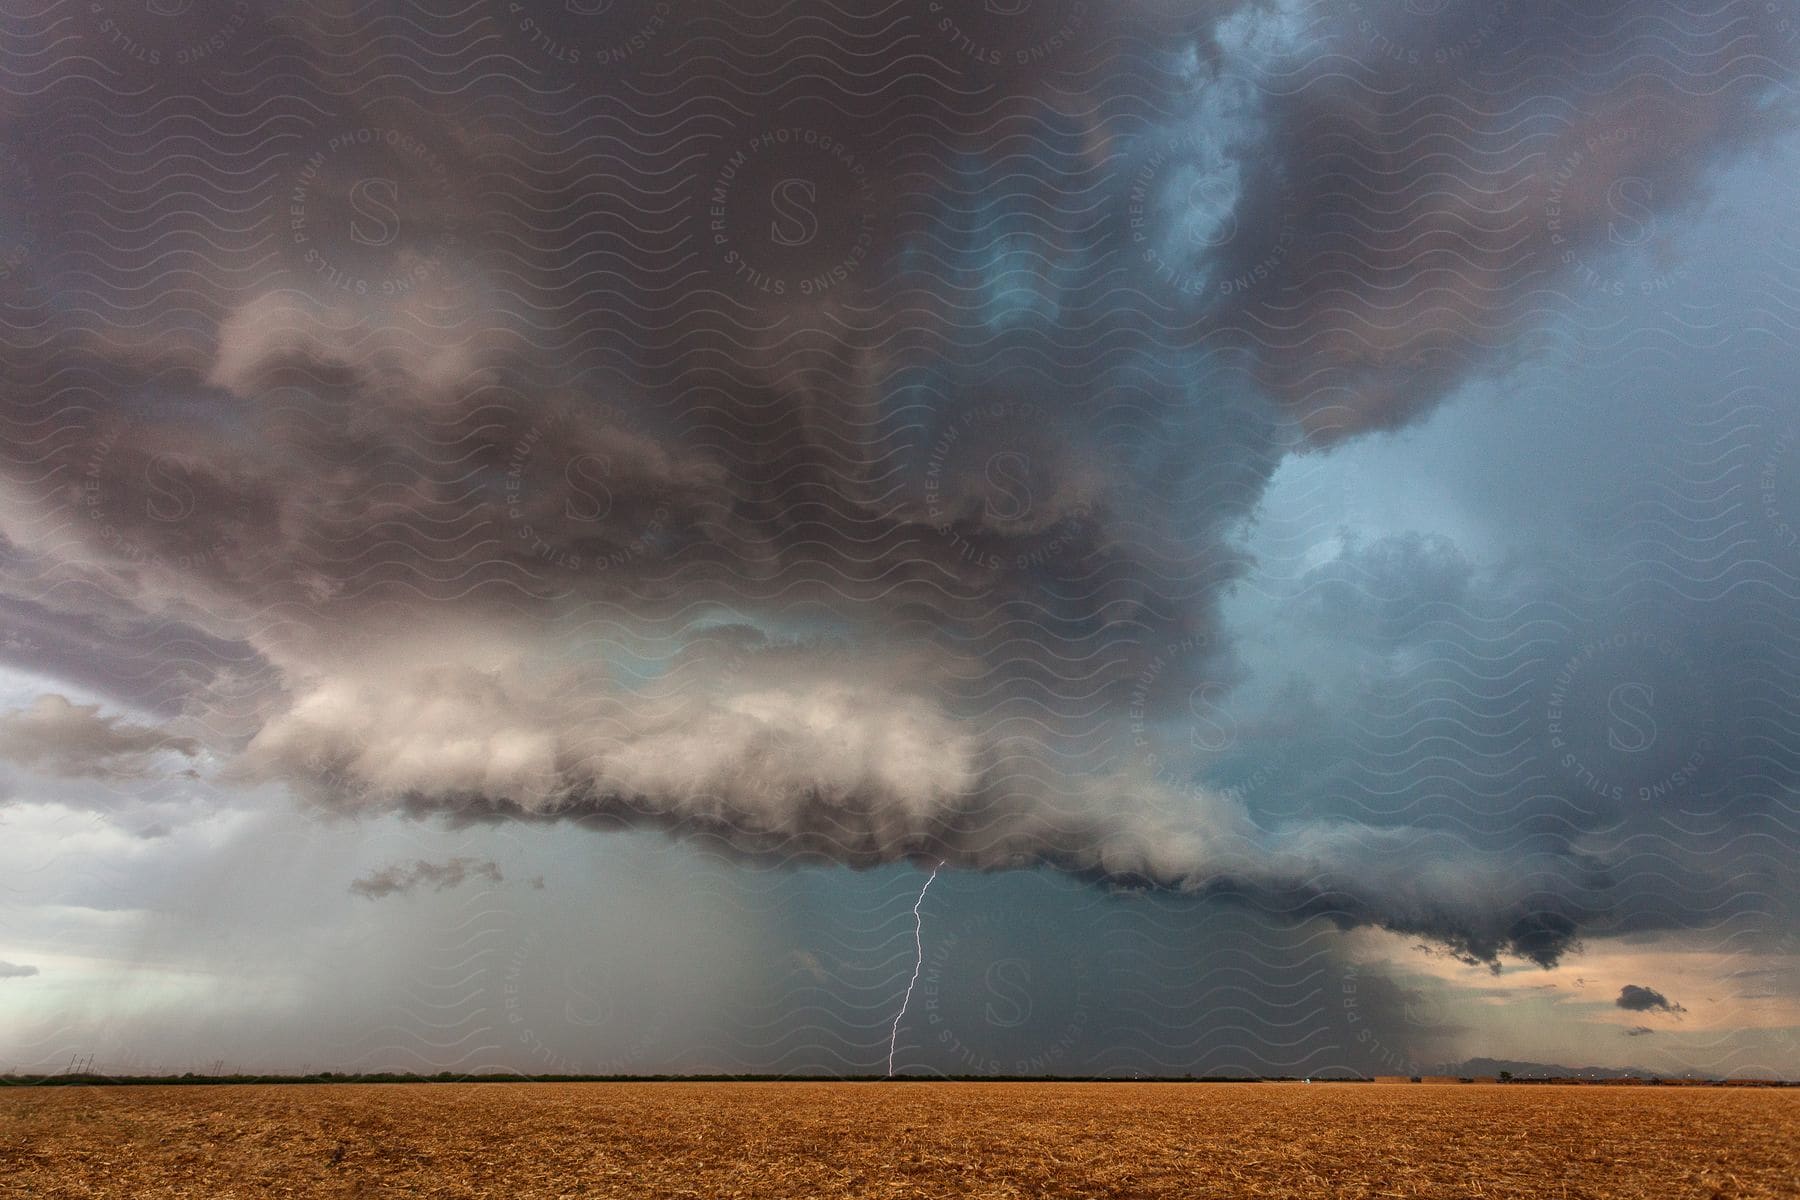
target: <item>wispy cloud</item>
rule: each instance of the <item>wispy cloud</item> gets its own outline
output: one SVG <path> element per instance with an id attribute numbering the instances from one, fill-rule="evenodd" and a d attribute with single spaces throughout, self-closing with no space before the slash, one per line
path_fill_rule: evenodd
<path id="1" fill-rule="evenodd" d="M 376 870 L 352 882 L 349 890 L 355 894 L 371 899 L 409 893 L 425 885 L 438 892 L 457 887 L 468 881 L 482 879 L 495 883 L 504 882 L 501 870 L 494 861 L 463 857 L 455 857 L 440 864 L 418 859 L 410 864 L 393 864 Z"/>

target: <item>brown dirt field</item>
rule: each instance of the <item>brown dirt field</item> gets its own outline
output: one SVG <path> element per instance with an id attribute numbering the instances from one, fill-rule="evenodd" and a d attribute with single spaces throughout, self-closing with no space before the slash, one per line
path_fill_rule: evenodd
<path id="1" fill-rule="evenodd" d="M 231 1199 L 237 1197 L 561 1197 L 700 1198 L 951 1197 L 1524 1197 L 1792 1197 L 1800 1195 L 1800 1090 L 1445 1085 L 1215 1084 L 688 1084 L 668 1083 L 127 1087 L 0 1090 L 0 1196 Z"/>

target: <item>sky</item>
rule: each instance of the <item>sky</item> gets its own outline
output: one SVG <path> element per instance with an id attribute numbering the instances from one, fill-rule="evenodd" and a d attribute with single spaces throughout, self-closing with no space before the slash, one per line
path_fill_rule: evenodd
<path id="1" fill-rule="evenodd" d="M 1800 1078 L 1800 374 L 1795 85 L 1800 13 L 1785 3 L 1117 0 L 344 1 L 54 0 L 8 8 L 0 79 L 0 1071 L 333 1070 L 990 1074 L 1414 1074 L 1474 1057 Z"/>

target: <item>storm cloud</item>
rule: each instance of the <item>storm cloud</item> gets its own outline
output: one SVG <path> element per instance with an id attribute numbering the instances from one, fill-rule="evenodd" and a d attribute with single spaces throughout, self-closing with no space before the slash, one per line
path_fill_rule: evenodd
<path id="1" fill-rule="evenodd" d="M 76 704 L 60 694 L 41 695 L 30 707 L 0 714 L 0 758 L 52 775 L 115 780 L 138 778 L 167 769 L 168 763 L 194 758 L 199 752 L 199 740 L 152 726 L 134 723 L 120 716 L 102 716 L 98 704 Z"/>
<path id="2" fill-rule="evenodd" d="M 15 157 L 36 188 L 4 370 L 0 590 L 20 625 L 46 632 L 11 658 L 58 677 L 103 643 L 112 688 L 177 733 L 49 696 L 4 724 L 0 751 L 34 769 L 94 777 L 145 772 L 155 755 L 218 756 L 220 786 L 281 785 L 318 812 L 663 829 L 740 856 L 864 867 L 909 860 L 985 871 L 1045 865 L 1108 884 L 1198 893 L 1266 912 L 1416 933 L 1472 961 L 1556 963 L 1588 929 L 1684 920 L 1630 894 L 1635 850 L 1590 842 L 1598 816 L 1491 836 L 1484 820 L 1361 820 L 1329 804 L 1271 819 L 1204 774 L 1229 748 L 1203 721 L 1246 677 L 1220 610 L 1253 566 L 1244 539 L 1278 470 L 1427 417 L 1446 396 L 1511 368 L 1568 297 L 1612 269 L 1624 232 L 1609 195 L 1645 220 L 1701 207 L 1721 173 L 1762 150 L 1790 112 L 1792 68 L 1760 3 L 1699 15 L 1668 3 L 1573 15 L 1559 5 L 1452 3 L 1436 9 L 1437 55 L 1408 46 L 1398 9 L 1046 0 L 1013 13 L 882 3 L 741 6 L 679 18 L 633 3 L 600 16 L 493 4 L 471 18 L 377 6 L 315 14 L 200 4 L 223 46 L 183 73 L 102 46 L 47 84 L 50 116 L 10 115 Z M 1405 538 L 1355 548 L 1310 576 L 1302 610 L 1372 647 L 1412 647 L 1483 582 L 1447 541 Z M 370 898 L 499 870 L 462 859 L 389 868 L 350 886 Z M 1492 807 L 1519 823 L 1559 798 L 1534 778 Z M 135 35 L 171 62 L 195 48 L 154 22 Z M 27 48 L 59 35 L 27 21 Z"/>

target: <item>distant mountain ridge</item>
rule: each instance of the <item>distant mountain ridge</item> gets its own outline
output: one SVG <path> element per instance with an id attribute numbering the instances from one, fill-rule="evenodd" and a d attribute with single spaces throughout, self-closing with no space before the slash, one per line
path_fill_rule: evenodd
<path id="1" fill-rule="evenodd" d="M 1540 1077 L 1617 1079 L 1629 1077 L 1646 1078 L 1711 1078 L 1692 1071 L 1670 1072 L 1653 1070 L 1639 1066 L 1609 1067 L 1588 1066 L 1576 1067 L 1519 1060 L 1507 1060 L 1479 1057 L 1466 1060 L 1459 1064 L 1444 1064 L 1432 1069 L 1431 1074 L 1478 1077 L 1497 1076 L 1504 1071 L 1516 1077 Z"/>

